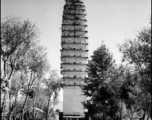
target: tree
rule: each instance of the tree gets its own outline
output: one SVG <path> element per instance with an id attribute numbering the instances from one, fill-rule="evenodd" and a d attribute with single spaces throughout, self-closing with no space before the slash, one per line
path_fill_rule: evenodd
<path id="1" fill-rule="evenodd" d="M 31 45 L 31 41 L 35 39 L 36 38 L 37 30 L 35 26 L 28 20 L 22 21 L 18 18 L 9 17 L 8 19 L 7 17 L 5 21 L 1 23 L 1 57 L 2 61 L 1 64 L 3 64 L 2 71 L 2 79 L 1 77 L 2 82 L 10 79 L 13 72 L 17 66 L 16 65 L 19 59 L 23 57 Z"/>
<path id="2" fill-rule="evenodd" d="M 21 21 L 19 18 L 11 17 L 9 17 L 5 19 L 4 20 L 1 24 L 1 67 L 1 81 L 2 87 L 1 85 L 1 90 L 3 93 L 2 111 L 5 111 L 5 107 L 6 97 L 7 96 L 9 95 L 11 79 L 15 71 L 18 71 L 18 67 L 17 63 L 19 63 L 21 58 L 23 58 L 26 53 L 30 47 L 32 42 L 33 41 L 34 41 L 37 36 L 37 29 L 34 24 L 33 24 L 28 20 Z M 10 99 L 10 96 L 9 97 Z"/>
<path id="3" fill-rule="evenodd" d="M 144 28 L 144 29 L 140 31 L 137 37 L 133 40 L 128 40 L 123 44 L 119 46 L 120 51 L 123 53 L 123 60 L 127 61 L 131 64 L 134 64 L 136 68 L 136 69 L 142 76 L 142 82 L 144 86 L 143 86 L 151 95 L 151 61 L 152 63 L 151 58 L 151 27 Z"/>
<path id="4" fill-rule="evenodd" d="M 128 75 L 130 76 L 129 80 L 130 79 L 122 88 L 127 88 L 126 93 L 128 90 L 132 92 L 130 93 L 135 93 L 134 95 L 130 96 L 130 100 L 131 98 L 134 103 L 131 107 L 137 110 L 143 110 L 144 112 L 144 114 L 148 115 L 149 118 L 151 118 L 151 27 L 146 27 L 140 31 L 137 36 L 134 40 L 127 40 L 126 42 L 119 46 L 120 51 L 123 53 L 123 61 L 125 61 L 129 62 L 129 64 L 133 65 L 135 68 L 134 74 Z M 126 100 L 129 98 L 125 98 Z M 129 86 L 127 85 L 130 84 Z M 144 120 L 144 115 L 143 118 Z"/>
<path id="5" fill-rule="evenodd" d="M 47 106 L 45 108 L 45 114 L 46 112 L 45 116 L 46 120 L 48 120 L 51 116 L 55 117 L 54 112 L 54 106 L 57 104 L 58 100 L 57 102 L 58 93 L 60 90 L 62 86 L 62 82 L 60 78 L 58 76 L 56 72 L 57 71 L 52 70 L 49 72 L 49 76 L 48 79 L 44 79 L 43 82 L 46 88 L 43 90 L 45 90 L 45 94 L 47 97 Z"/>
<path id="6" fill-rule="evenodd" d="M 6 83 L 6 85 L 2 86 L 1 89 L 3 92 L 2 112 L 6 110 L 4 106 L 6 103 L 6 96 L 9 96 L 9 101 L 10 101 L 8 105 L 9 107 L 9 118 L 10 120 L 13 115 L 14 111 L 17 106 L 17 102 L 16 99 L 20 90 L 23 89 L 25 94 L 25 99 L 23 103 L 22 104 L 21 118 L 23 119 L 23 115 L 28 102 L 31 97 L 35 97 L 31 94 L 33 93 L 33 88 L 34 84 L 44 77 L 45 73 L 47 72 L 49 68 L 49 64 L 46 57 L 46 52 L 44 47 L 39 45 L 39 41 L 37 39 L 38 32 L 36 27 L 35 24 L 33 24 L 28 20 L 21 21 L 19 18 L 9 17 L 11 18 L 7 18 L 3 23 L 2 21 L 1 33 L 2 31 L 1 38 L 2 45 L 1 48 L 1 56 L 2 62 L 0 63 L 4 66 L 2 68 L 1 66 L 2 73 L 1 80 L 1 84 Z M 12 100 L 15 95 L 15 102 L 11 103 Z"/>
<path id="7" fill-rule="evenodd" d="M 24 73 L 25 76 L 28 76 L 25 78 L 27 78 L 25 83 L 24 84 L 25 87 L 24 88 L 26 94 L 25 95 L 26 97 L 24 103 L 23 102 L 22 114 L 22 116 L 24 112 L 24 108 L 25 108 L 28 101 L 31 96 L 32 95 L 30 95 L 33 90 L 33 86 L 35 81 L 38 81 L 43 78 L 45 74 L 49 68 L 48 66 L 49 66 L 48 62 L 46 58 L 46 53 L 43 48 L 43 47 L 35 45 L 35 46 L 32 47 L 26 55 L 28 56 L 25 56 L 23 61 L 24 63 L 22 67 L 22 69 Z"/>
<path id="8" fill-rule="evenodd" d="M 108 50 L 104 44 L 102 44 L 96 51 L 95 49 L 93 56 L 91 56 L 91 61 L 90 59 L 87 65 L 87 67 L 88 76 L 85 80 L 85 84 L 83 88 L 84 93 L 88 99 L 88 100 L 84 102 L 84 104 L 87 109 L 93 120 L 105 118 L 116 118 L 119 107 L 119 106 L 117 103 L 117 99 L 115 99 L 115 92 L 110 86 L 110 84 L 115 73 L 116 65 L 115 67 L 114 61 L 112 55 Z"/>
<path id="9" fill-rule="evenodd" d="M 39 83 L 38 83 L 32 87 L 32 88 L 34 92 L 34 96 L 35 94 L 34 98 L 28 99 L 28 101 L 25 107 L 28 108 L 30 107 L 34 108 L 32 109 L 37 108 L 43 111 L 43 117 L 47 120 L 51 118 L 55 118 L 55 114 L 54 109 L 55 106 L 58 102 L 58 98 L 57 100 L 58 95 L 58 91 L 59 93 L 61 86 L 62 88 L 62 82 L 58 76 L 55 70 L 50 70 L 49 73 L 49 77 L 47 78 L 41 78 L 43 79 L 39 80 Z M 26 89 L 26 94 L 28 94 L 28 92 Z M 33 110 L 33 115 L 35 112 L 35 110 Z"/>

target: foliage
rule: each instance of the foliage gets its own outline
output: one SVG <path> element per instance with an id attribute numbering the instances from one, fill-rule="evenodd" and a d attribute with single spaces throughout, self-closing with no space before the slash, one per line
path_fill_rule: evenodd
<path id="1" fill-rule="evenodd" d="M 8 105 L 10 109 L 12 109 L 11 105 L 11 101 L 12 97 L 11 95 L 16 94 L 12 92 L 15 91 L 13 92 L 17 91 L 15 90 L 16 88 L 11 85 L 13 79 L 12 77 L 16 75 L 14 74 L 19 74 L 16 72 L 21 72 L 21 70 L 19 66 L 19 62 L 21 66 L 21 62 L 24 63 L 23 61 L 24 55 L 25 57 L 27 53 L 31 47 L 35 40 L 37 36 L 37 29 L 34 24 L 33 24 L 28 20 L 21 21 L 19 18 L 11 17 L 9 17 L 5 19 L 4 20 L 1 24 L 1 63 L 2 67 L 1 68 L 1 83 L 3 84 L 1 88 L 2 91 L 3 89 L 3 95 L 2 110 L 5 111 L 5 105 L 6 99 L 9 99 L 9 103 Z M 8 96 L 9 98 L 6 97 Z M 15 98 L 16 99 L 17 95 Z"/>
<path id="2" fill-rule="evenodd" d="M 140 31 L 136 39 L 127 41 L 123 44 L 119 46 L 120 51 L 123 53 L 123 59 L 127 61 L 131 64 L 134 64 L 136 69 L 136 71 L 138 71 L 142 78 L 142 82 L 144 86 L 143 86 L 151 95 L 151 27 L 147 27 Z"/>
<path id="3" fill-rule="evenodd" d="M 49 73 L 49 77 L 48 78 L 43 80 L 44 86 L 45 86 L 44 91 L 47 98 L 46 101 L 47 99 L 47 103 L 45 107 L 45 110 L 44 110 L 46 114 L 45 116 L 46 120 L 53 116 L 54 117 L 55 117 L 54 113 L 54 109 L 53 111 L 55 105 L 56 105 L 58 101 L 57 102 L 58 93 L 62 86 L 62 82 L 58 76 L 56 71 L 55 70 L 51 70 Z M 54 114 L 51 114 L 52 113 Z"/>
<path id="4" fill-rule="evenodd" d="M 33 41 L 36 37 L 37 31 L 36 33 L 37 29 L 29 20 L 22 21 L 18 18 L 17 18 L 9 17 L 11 18 L 7 18 L 4 22 L 1 23 L 1 57 L 3 65 L 3 74 L 2 78 L 3 80 L 7 80 L 11 77 L 13 70 L 17 70 L 17 64 L 23 57 L 29 49 L 31 47 L 32 39 Z"/>
<path id="5" fill-rule="evenodd" d="M 2 75 L 1 76 L 1 83 L 3 84 L 1 87 L 2 92 L 1 96 L 3 96 L 3 101 L 1 102 L 2 108 L 2 113 L 6 111 L 6 110 L 10 110 L 9 111 L 8 115 L 10 120 L 14 116 L 17 106 L 19 105 L 21 110 L 20 112 L 20 116 L 23 120 L 24 118 L 24 114 L 29 106 L 34 108 L 35 107 L 44 110 L 45 106 L 49 105 L 48 104 L 48 95 L 44 92 L 49 89 L 50 89 L 51 97 L 55 92 L 54 102 L 56 102 L 58 88 L 60 83 L 55 81 L 56 79 L 48 85 L 46 90 L 42 86 L 46 80 L 44 80 L 45 74 L 49 71 L 50 67 L 47 58 L 46 50 L 43 46 L 39 45 L 38 36 L 38 31 L 35 25 L 28 20 L 23 20 L 23 21 L 19 18 L 13 17 L 9 17 L 5 19 L 4 19 L 2 23 L 1 24 L 1 56 L 1 66 L 2 64 L 1 71 Z M 57 74 L 54 74 L 53 78 L 57 77 Z M 40 100 L 44 102 L 41 105 Z M 8 104 L 8 108 L 4 107 Z M 22 99 L 20 99 L 20 96 L 22 96 Z M 8 100 L 6 99 L 9 99 L 9 103 L 7 102 Z M 50 80 L 53 81 L 52 77 Z M 43 99 L 46 98 L 46 101 Z"/>
<path id="6" fill-rule="evenodd" d="M 88 76 L 85 80 L 85 84 L 83 88 L 84 92 L 84 93 L 88 98 L 88 99 L 84 104 L 92 118 L 97 119 L 95 116 L 102 116 L 102 118 L 105 114 L 107 118 L 109 117 L 111 118 L 116 117 L 117 112 L 119 108 L 119 106 L 117 103 L 117 99 L 115 99 L 115 91 L 112 90 L 109 84 L 112 82 L 112 77 L 114 76 L 115 68 L 116 67 L 112 56 L 104 44 L 103 44 L 95 51 L 94 52 L 93 56 L 90 57 L 92 58 L 88 63 L 87 68 Z"/>
<path id="7" fill-rule="evenodd" d="M 135 71 L 134 74 L 128 76 L 130 76 L 127 82 L 126 80 L 126 85 L 124 85 L 128 90 L 125 91 L 130 91 L 133 93 L 130 97 L 134 103 L 131 107 L 138 111 L 139 110 L 143 110 L 148 116 L 149 118 L 151 115 L 151 76 L 151 27 L 146 27 L 140 31 L 137 36 L 134 40 L 129 40 L 119 46 L 120 51 L 123 53 L 123 61 L 127 61 L 135 67 Z M 126 98 L 124 99 L 128 100 L 128 98 Z M 127 84 L 129 84 L 131 85 L 127 85 Z"/>
<path id="8" fill-rule="evenodd" d="M 136 39 L 127 41 L 118 47 L 123 54 L 123 58 L 122 62 L 127 61 L 129 64 L 119 66 L 115 65 L 112 56 L 104 44 L 103 44 L 96 50 L 95 50 L 93 55 L 87 64 L 87 68 L 88 76 L 85 80 L 85 83 L 83 89 L 85 95 L 87 99 L 84 103 L 84 105 L 87 109 L 93 120 L 104 119 L 110 119 L 114 120 L 119 119 L 133 119 L 134 116 L 139 117 L 144 120 L 146 115 L 151 119 L 151 28 L 149 27 L 140 31 Z"/>

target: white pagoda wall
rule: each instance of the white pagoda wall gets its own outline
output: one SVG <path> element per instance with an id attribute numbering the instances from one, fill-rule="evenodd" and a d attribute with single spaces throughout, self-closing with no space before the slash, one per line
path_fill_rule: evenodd
<path id="1" fill-rule="evenodd" d="M 76 77 L 77 78 L 85 78 L 87 73 L 85 72 L 72 71 L 74 72 L 70 71 L 71 72 L 66 71 L 61 71 L 61 72 L 64 77 L 68 77 L 72 78 Z"/>
<path id="2" fill-rule="evenodd" d="M 87 70 L 86 69 L 86 65 L 82 64 L 77 65 L 79 64 L 69 64 L 71 65 L 67 64 L 62 64 L 61 67 L 62 65 L 62 69 L 67 70 L 75 70 L 80 71 L 78 70 L 83 71 Z"/>
<path id="3" fill-rule="evenodd" d="M 82 50 L 78 51 L 71 51 L 73 50 L 69 51 L 63 50 L 65 51 L 61 51 L 61 55 L 68 56 L 76 56 L 87 57 L 88 55 L 89 54 L 85 51 L 80 51 Z"/>
<path id="4" fill-rule="evenodd" d="M 74 49 L 75 48 L 76 49 L 87 50 L 87 48 L 86 44 L 64 44 L 63 43 L 62 48 L 67 49 L 71 49 L 69 48 Z"/>
<path id="5" fill-rule="evenodd" d="M 78 86 L 84 84 L 84 80 L 81 78 L 71 78 L 69 77 L 65 79 L 64 82 L 65 84 L 69 86 L 74 86 L 72 85 Z"/>
<path id="6" fill-rule="evenodd" d="M 76 26 L 69 25 L 65 25 L 61 28 L 64 30 L 86 30 L 86 26 L 85 25 L 81 26 L 82 25 Z"/>
<path id="7" fill-rule="evenodd" d="M 83 59 L 84 58 L 80 58 L 68 57 L 64 57 L 66 58 L 61 58 L 61 61 L 65 63 L 76 63 L 83 64 L 87 64 L 87 62 L 85 58 Z"/>
<path id="8" fill-rule="evenodd" d="M 83 93 L 81 88 L 76 86 L 68 86 L 64 88 L 63 93 L 63 107 L 64 115 L 83 115 L 84 111 L 84 108 L 81 102 L 79 101 L 84 101 L 85 97 L 84 99 Z"/>
<path id="9" fill-rule="evenodd" d="M 86 38 L 76 37 L 78 38 L 71 37 L 69 38 L 62 38 L 62 42 L 75 43 L 87 43 L 87 42 Z"/>

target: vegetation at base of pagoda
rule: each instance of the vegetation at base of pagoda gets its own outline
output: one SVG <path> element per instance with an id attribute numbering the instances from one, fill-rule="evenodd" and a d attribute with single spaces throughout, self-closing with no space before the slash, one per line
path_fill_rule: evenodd
<path id="1" fill-rule="evenodd" d="M 34 111 L 38 111 L 37 108 L 41 112 L 43 117 L 48 116 L 46 120 L 54 115 L 54 111 L 53 106 L 57 105 L 57 98 L 58 92 L 61 86 L 61 81 L 57 74 L 52 70 L 47 59 L 47 54 L 46 50 L 43 46 L 39 45 L 38 37 L 39 33 L 36 25 L 32 23 L 28 20 L 21 20 L 20 18 L 12 17 L 8 17 L 3 19 L 1 25 L 1 81 L 0 79 L 1 85 L 1 116 L 7 115 L 9 120 L 13 119 L 17 115 L 19 114 L 20 119 L 25 119 L 25 114 L 30 108 Z M 49 70 L 50 77 L 46 79 L 45 76 Z M 51 105 L 48 108 L 48 102 Z M 49 81 L 49 85 L 45 83 Z M 33 111 L 33 118 L 35 117 Z M 47 107 L 47 112 L 46 110 Z"/>
<path id="2" fill-rule="evenodd" d="M 118 46 L 119 50 L 123 54 L 122 65 L 116 65 L 112 55 L 107 48 L 103 42 L 98 49 L 94 51 L 93 55 L 91 56 L 91 60 L 88 61 L 87 68 L 88 75 L 85 81 L 83 88 L 84 93 L 87 99 L 83 104 L 87 108 L 92 120 L 97 120 L 106 119 L 117 120 L 128 119 L 133 120 L 131 119 L 149 120 L 151 117 L 151 26 L 146 27 L 139 32 L 137 36 L 134 40 L 126 40 L 126 42 Z"/>

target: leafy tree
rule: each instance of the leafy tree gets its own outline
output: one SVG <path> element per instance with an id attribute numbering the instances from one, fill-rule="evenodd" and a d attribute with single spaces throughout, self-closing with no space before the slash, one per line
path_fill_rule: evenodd
<path id="1" fill-rule="evenodd" d="M 129 97 L 134 103 L 135 104 L 129 105 L 136 111 L 143 110 L 145 115 L 149 115 L 147 116 L 151 118 L 151 27 L 146 27 L 140 31 L 137 36 L 134 40 L 128 40 L 123 44 L 119 46 L 120 51 L 123 53 L 123 61 L 127 61 L 132 65 L 136 68 L 135 69 L 134 73 L 127 75 L 128 77 L 125 85 L 122 86 L 122 90 L 126 89 L 124 93 L 129 93 L 131 92 L 130 96 L 128 96 L 128 98 L 125 98 L 124 98 L 126 102 L 126 105 Z M 143 120 L 144 118 L 146 116 L 143 116 Z"/>
<path id="2" fill-rule="evenodd" d="M 43 112 L 43 116 L 46 120 L 51 118 L 55 118 L 54 108 L 55 106 L 58 102 L 57 97 L 58 97 L 58 93 L 61 87 L 62 87 L 62 83 L 56 72 L 57 71 L 51 70 L 50 69 L 49 76 L 48 78 L 43 78 L 40 80 L 39 80 L 37 84 L 32 87 L 32 89 L 34 92 L 34 98 L 29 98 L 27 103 L 25 107 L 25 109 L 30 107 L 30 108 L 32 107 L 33 109 L 36 108 L 41 109 Z M 29 93 L 26 89 L 25 92 L 25 94 L 28 94 Z M 33 110 L 33 114 L 34 114 L 35 110 Z"/>
<path id="3" fill-rule="evenodd" d="M 94 53 L 91 60 L 88 63 L 87 68 L 88 76 L 85 80 L 85 84 L 83 88 L 84 92 L 88 99 L 84 103 L 84 104 L 92 118 L 94 120 L 106 119 L 119 120 L 127 118 L 132 119 L 133 115 L 139 111 L 139 106 L 137 101 L 139 100 L 138 97 L 145 94 L 142 94 L 139 82 L 138 82 L 141 78 L 138 72 L 134 71 L 133 67 L 126 66 L 120 65 L 122 66 L 116 66 L 112 57 L 112 56 L 103 43 Z"/>
<path id="4" fill-rule="evenodd" d="M 6 81 L 4 80 L 9 80 L 13 72 L 17 66 L 16 64 L 20 58 L 22 58 L 25 54 L 31 45 L 31 41 L 35 39 L 36 38 L 37 30 L 35 26 L 28 20 L 22 21 L 18 18 L 10 17 L 9 18 L 5 18 L 7 19 L 1 23 L 1 57 L 2 61 L 1 64 L 3 64 L 2 71 L 2 76 L 1 80 Z"/>
<path id="5" fill-rule="evenodd" d="M 0 63 L 4 66 L 0 68 L 2 71 L 1 82 L 4 86 L 0 89 L 3 90 L 3 95 L 2 110 L 4 111 L 6 110 L 4 106 L 6 103 L 6 96 L 9 96 L 9 101 L 10 101 L 8 105 L 9 107 L 9 118 L 10 120 L 13 115 L 14 111 L 16 107 L 17 101 L 18 92 L 22 89 L 24 90 L 25 95 L 25 99 L 23 103 L 22 104 L 22 110 L 21 115 L 23 119 L 23 114 L 28 103 L 29 99 L 31 99 L 31 97 L 34 97 L 32 93 L 34 84 L 36 84 L 39 80 L 43 78 L 45 74 L 48 70 L 49 66 L 46 56 L 46 52 L 44 47 L 39 45 L 39 41 L 36 39 L 38 34 L 37 28 L 36 28 L 35 24 L 33 24 L 28 20 L 21 21 L 19 18 L 10 17 L 6 19 L 5 20 L 5 21 L 1 23 L 1 33 L 2 31 L 1 38 L 2 45 L 1 48 L 1 56 L 2 62 Z M 11 102 L 14 97 L 15 97 L 15 102 L 11 103 Z"/>
<path id="6" fill-rule="evenodd" d="M 6 98 L 9 94 L 10 89 L 11 85 L 11 77 L 13 76 L 14 72 L 19 70 L 18 67 L 17 63 L 19 63 L 21 58 L 23 58 L 26 53 L 30 47 L 32 42 L 33 41 L 34 41 L 37 36 L 37 29 L 34 24 L 33 24 L 28 20 L 21 21 L 19 18 L 11 17 L 7 17 L 9 18 L 4 19 L 1 24 L 1 67 L 1 85 L 2 83 L 1 90 L 3 95 L 2 110 L 3 111 L 5 110 L 5 106 Z M 11 98 L 10 95 L 9 98 Z M 10 104 L 9 105 L 10 107 Z"/>
<path id="7" fill-rule="evenodd" d="M 112 79 L 115 74 L 115 70 L 116 68 L 112 55 L 108 50 L 104 44 L 103 44 L 95 51 L 94 52 L 93 56 L 91 56 L 91 60 L 88 63 L 87 68 L 88 76 L 85 80 L 85 84 L 83 88 L 84 93 L 88 98 L 88 100 L 84 102 L 85 107 L 87 108 L 89 113 L 92 117 L 92 119 L 96 119 L 109 118 L 117 118 L 117 113 L 119 109 L 119 104 L 118 106 L 117 100 L 115 96 L 115 92 L 113 88 L 109 85 L 111 84 L 113 80 Z"/>
<path id="8" fill-rule="evenodd" d="M 22 67 L 19 69 L 22 69 L 24 73 L 24 75 L 26 78 L 24 85 L 26 87 L 22 88 L 24 89 L 26 94 L 25 93 L 25 97 L 26 95 L 25 100 L 23 104 L 22 113 L 23 116 L 24 110 L 24 109 L 30 98 L 31 97 L 33 96 L 34 97 L 31 93 L 33 92 L 34 83 L 37 81 L 38 81 L 43 78 L 49 67 L 47 66 L 49 66 L 48 62 L 46 58 L 46 52 L 45 52 L 43 47 L 36 45 L 35 45 L 30 49 L 29 50 L 25 56 L 22 63 L 24 64 L 19 65 Z"/>
<path id="9" fill-rule="evenodd" d="M 134 65 L 136 69 L 141 75 L 142 79 L 142 84 L 144 89 L 145 88 L 151 95 L 151 27 L 144 28 L 144 29 L 140 31 L 137 37 L 133 40 L 129 40 L 127 41 L 123 44 L 119 46 L 120 51 L 123 53 L 123 60 L 128 61 L 129 63 Z"/>
<path id="10" fill-rule="evenodd" d="M 51 113 L 54 113 L 54 106 L 57 104 L 58 100 L 57 102 L 58 93 L 60 90 L 62 86 L 62 82 L 60 78 L 58 76 L 56 72 L 57 71 L 52 70 L 49 72 L 49 76 L 48 79 L 44 79 L 43 82 L 46 88 L 45 89 L 44 88 L 45 94 L 47 97 L 47 106 L 45 107 L 45 111 L 46 115 L 45 116 L 46 120 L 48 120 L 51 116 L 55 117 L 55 115 Z"/>

